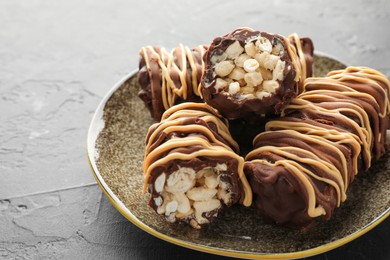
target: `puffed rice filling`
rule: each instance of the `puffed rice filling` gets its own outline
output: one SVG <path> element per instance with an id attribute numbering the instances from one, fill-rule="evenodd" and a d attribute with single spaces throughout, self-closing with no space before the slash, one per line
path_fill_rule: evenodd
<path id="1" fill-rule="evenodd" d="M 272 43 L 265 37 L 260 36 L 248 39 L 243 48 L 238 41 L 233 42 L 224 52 L 213 55 L 210 59 L 214 70 L 215 83 L 214 87 L 217 92 L 223 92 L 231 95 L 238 99 L 251 99 L 255 98 L 262 99 L 271 95 L 276 92 L 283 80 L 283 73 L 286 63 L 280 59 L 284 52 L 283 46 L 280 42 L 276 41 Z"/>
<path id="2" fill-rule="evenodd" d="M 159 194 L 153 198 L 154 203 L 157 207 L 157 213 L 165 216 L 168 221 L 172 223 L 179 219 L 188 219 L 191 225 L 195 228 L 200 228 L 200 225 L 210 223 L 208 218 L 217 216 L 219 210 L 223 204 L 227 205 L 231 204 L 232 196 L 230 184 L 221 180 L 221 176 L 220 172 L 227 170 L 227 164 L 218 164 L 214 167 L 205 168 L 197 172 L 190 168 L 180 168 L 176 171 L 168 175 L 163 173 L 157 177 L 154 183 L 154 190 Z"/>

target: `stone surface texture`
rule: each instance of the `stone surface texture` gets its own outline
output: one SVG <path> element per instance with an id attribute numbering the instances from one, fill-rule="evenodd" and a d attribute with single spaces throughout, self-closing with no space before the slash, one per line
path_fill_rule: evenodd
<path id="1" fill-rule="evenodd" d="M 1 0 L 0 5 L 0 240 L 0 259 L 182 259 L 186 257 L 205 259 L 226 259 L 221 257 L 182 248 L 157 239 L 137 228 L 120 215 L 102 194 L 95 182 L 89 168 L 86 155 L 86 138 L 90 120 L 101 99 L 116 82 L 138 66 L 138 49 L 145 45 L 161 45 L 171 49 L 179 43 L 193 46 L 210 42 L 216 36 L 221 35 L 243 25 L 261 30 L 286 35 L 295 31 L 302 36 L 311 36 L 317 50 L 329 54 L 350 65 L 363 65 L 375 68 L 390 76 L 390 35 L 388 26 L 390 22 L 390 2 L 386 0 L 307 1 L 289 0 L 265 1 L 205 1 L 156 1 L 91 1 Z M 344 246 L 309 259 L 390 259 L 390 221 L 386 220 L 367 234 Z"/>

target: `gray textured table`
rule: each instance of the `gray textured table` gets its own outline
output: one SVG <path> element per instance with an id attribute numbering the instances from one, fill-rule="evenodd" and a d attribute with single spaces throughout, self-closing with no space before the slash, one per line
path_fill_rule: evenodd
<path id="1" fill-rule="evenodd" d="M 388 26 L 390 22 L 390 1 L 269 1 L 262 3 L 258 1 L 85 1 L 42 1 L 1 0 L 0 5 L 0 234 L 0 259 L 183 259 L 187 257 L 199 257 L 203 259 L 220 259 L 224 258 L 177 247 L 155 238 L 137 228 L 121 216 L 109 203 L 95 183 L 88 165 L 85 152 L 87 129 L 93 113 L 101 99 L 111 86 L 130 71 L 137 68 L 139 47 L 150 44 L 161 45 L 170 48 L 181 42 L 191 46 L 209 42 L 214 36 L 226 33 L 237 27 L 246 26 L 287 35 L 292 32 L 312 37 L 317 50 L 330 54 L 348 64 L 370 66 L 390 76 L 390 35 Z M 372 231 L 344 246 L 311 259 L 390 259 L 390 221 L 386 220 Z"/>

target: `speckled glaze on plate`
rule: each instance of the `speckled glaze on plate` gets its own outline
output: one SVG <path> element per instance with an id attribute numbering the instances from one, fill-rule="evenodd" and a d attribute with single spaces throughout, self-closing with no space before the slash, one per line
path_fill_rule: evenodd
<path id="1" fill-rule="evenodd" d="M 144 150 L 144 140 L 148 127 L 154 122 L 141 100 L 137 96 L 138 88 L 135 71 L 116 84 L 101 102 L 90 125 L 87 148 L 89 160 L 93 174 L 105 194 L 116 208 L 127 218 L 137 226 L 157 237 L 182 246 L 206 252 L 240 258 L 267 259 L 299 258 L 318 254 L 340 246 L 362 235 L 374 227 L 390 215 L 390 151 L 370 169 L 369 173 L 358 176 L 347 193 L 348 198 L 335 213 L 331 221 L 319 223 L 316 228 L 304 234 L 282 227 L 266 224 L 254 209 L 241 206 L 235 206 L 221 215 L 210 225 L 201 230 L 196 230 L 184 224 L 168 224 L 147 205 L 149 195 L 141 192 L 143 181 L 142 167 Z M 314 62 L 314 76 L 322 76 L 331 70 L 343 68 L 343 64 L 325 55 L 317 53 Z"/>

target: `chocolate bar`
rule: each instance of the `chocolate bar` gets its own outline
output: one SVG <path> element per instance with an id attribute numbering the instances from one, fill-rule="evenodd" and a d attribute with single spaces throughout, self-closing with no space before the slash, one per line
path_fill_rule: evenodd
<path id="1" fill-rule="evenodd" d="M 218 112 L 206 104 L 186 102 L 172 107 L 163 114 L 161 122 L 151 126 L 146 137 L 146 148 L 144 164 L 145 181 L 144 191 L 148 190 L 150 194 L 149 206 L 169 222 L 185 222 L 198 229 L 202 226 L 210 223 L 217 217 L 218 213 L 238 202 L 246 206 L 250 206 L 252 202 L 252 193 L 243 171 L 244 159 L 237 154 L 239 148 L 237 144 L 232 138 L 229 132 L 226 120 L 220 116 Z"/>
<path id="2" fill-rule="evenodd" d="M 390 84 L 387 78 L 379 72 L 372 69 L 361 67 L 350 67 L 344 70 L 330 72 L 325 78 L 311 78 L 306 80 L 301 94 L 282 110 L 282 118 L 272 120 L 266 124 L 265 131 L 254 138 L 254 149 L 246 156 L 245 172 L 255 195 L 255 205 L 263 216 L 275 223 L 307 229 L 314 225 L 316 219 L 330 219 L 334 211 L 347 198 L 346 193 L 357 173 L 369 170 L 372 162 L 377 160 L 386 152 L 386 131 L 390 125 L 390 109 L 389 96 Z"/>
<path id="3" fill-rule="evenodd" d="M 231 120 L 241 118 L 249 118 L 254 116 L 263 116 L 278 115 L 285 106 L 298 94 L 305 78 L 311 76 L 312 68 L 313 44 L 309 38 L 300 39 L 294 34 L 288 38 L 275 34 L 257 31 L 249 28 L 240 28 L 224 36 L 215 38 L 210 45 L 204 56 L 205 68 L 201 82 L 201 89 L 204 100 L 211 106 L 219 110 L 222 115 Z"/>

